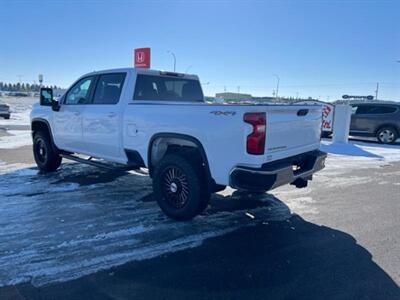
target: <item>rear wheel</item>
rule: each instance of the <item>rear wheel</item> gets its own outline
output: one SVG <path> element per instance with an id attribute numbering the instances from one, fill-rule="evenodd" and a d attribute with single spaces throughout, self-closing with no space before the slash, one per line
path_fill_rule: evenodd
<path id="1" fill-rule="evenodd" d="M 323 131 L 321 133 L 321 138 L 330 138 L 332 134 L 331 132 Z"/>
<path id="2" fill-rule="evenodd" d="M 167 154 L 156 167 L 153 176 L 153 188 L 158 203 L 163 212 L 168 216 L 177 220 L 187 220 L 191 219 L 203 211 L 208 204 L 210 194 L 207 190 L 203 174 L 199 165 L 184 156 L 175 154 Z"/>
<path id="3" fill-rule="evenodd" d="M 377 131 L 377 135 L 376 136 L 378 140 L 379 143 L 388 144 L 392 144 L 396 141 L 398 137 L 398 133 L 397 132 L 394 128 L 390 127 L 382 127 Z"/>
<path id="4" fill-rule="evenodd" d="M 52 145 L 48 134 L 42 131 L 40 131 L 34 134 L 33 145 L 33 152 L 35 161 L 39 169 L 44 172 L 52 172 L 56 170 L 61 165 L 62 157 L 58 155 Z"/>

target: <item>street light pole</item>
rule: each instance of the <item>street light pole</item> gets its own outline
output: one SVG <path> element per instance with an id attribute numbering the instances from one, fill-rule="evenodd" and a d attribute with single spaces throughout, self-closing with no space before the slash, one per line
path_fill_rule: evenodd
<path id="1" fill-rule="evenodd" d="M 176 70 L 176 57 L 174 53 L 175 52 L 173 52 L 169 50 L 166 52 L 170 54 L 173 56 L 174 62 L 174 73 Z"/>
<path id="2" fill-rule="evenodd" d="M 280 78 L 277 74 L 273 74 L 273 76 L 277 78 L 277 85 L 276 90 L 275 97 L 276 101 L 278 98 L 279 86 L 280 82 Z"/>

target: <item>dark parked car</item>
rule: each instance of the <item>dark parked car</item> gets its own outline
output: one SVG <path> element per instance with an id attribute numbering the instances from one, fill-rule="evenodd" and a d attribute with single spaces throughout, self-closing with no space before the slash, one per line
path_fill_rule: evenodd
<path id="1" fill-rule="evenodd" d="M 380 143 L 390 144 L 395 142 L 400 133 L 400 104 L 392 103 L 359 103 L 357 104 L 351 104 L 352 108 L 352 113 L 350 129 L 350 135 L 357 136 L 372 137 L 376 137 Z"/>
<path id="2" fill-rule="evenodd" d="M 9 119 L 10 117 L 10 107 L 8 105 L 4 104 L 0 104 L 0 117 L 2 117 L 6 119 Z"/>

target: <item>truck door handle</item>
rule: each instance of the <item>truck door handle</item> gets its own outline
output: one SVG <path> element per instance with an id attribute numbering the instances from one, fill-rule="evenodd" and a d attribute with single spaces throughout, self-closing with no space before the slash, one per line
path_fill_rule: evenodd
<path id="1" fill-rule="evenodd" d="M 300 116 L 304 116 L 308 114 L 309 110 L 307 109 L 300 109 L 299 111 L 298 109 L 297 115 Z"/>
<path id="2" fill-rule="evenodd" d="M 110 114 L 109 112 L 107 116 L 111 118 L 114 117 L 118 116 L 117 115 L 116 113 L 112 112 L 110 112 Z"/>
<path id="3" fill-rule="evenodd" d="M 80 114 L 81 113 L 77 112 L 72 113 L 76 116 L 80 116 Z"/>

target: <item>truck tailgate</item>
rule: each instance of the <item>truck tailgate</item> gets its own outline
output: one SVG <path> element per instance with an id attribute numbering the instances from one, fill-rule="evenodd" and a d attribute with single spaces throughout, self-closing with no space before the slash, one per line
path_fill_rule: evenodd
<path id="1" fill-rule="evenodd" d="M 309 106 L 287 105 L 289 106 L 272 107 L 267 110 L 266 119 L 266 136 L 265 151 L 266 155 L 275 159 L 279 158 L 277 154 L 280 153 L 287 155 L 295 155 L 316 147 L 316 145 L 320 143 L 321 117 L 321 106 Z"/>

